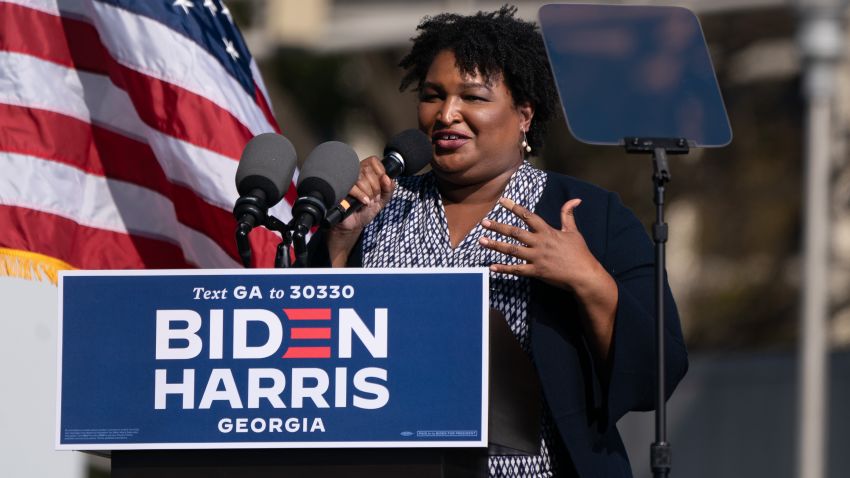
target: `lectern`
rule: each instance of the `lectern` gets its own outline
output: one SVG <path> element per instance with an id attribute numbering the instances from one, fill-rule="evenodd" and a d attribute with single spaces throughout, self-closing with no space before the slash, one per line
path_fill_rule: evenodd
<path id="1" fill-rule="evenodd" d="M 489 423 L 490 436 L 488 448 L 410 448 L 326 449 L 223 450 L 115 451 L 111 453 L 113 478 L 235 478 L 239 477 L 270 478 L 294 477 L 325 478 L 476 478 L 487 476 L 487 456 L 535 454 L 539 452 L 541 399 L 537 376 L 532 364 L 515 339 L 501 314 L 491 310 L 490 321 L 490 398 Z"/>
<path id="2" fill-rule="evenodd" d="M 538 454 L 542 402 L 536 371 L 500 314 L 489 309 L 487 270 L 417 270 L 359 272 L 313 270 L 309 272 L 161 271 L 67 273 L 60 279 L 61 321 L 57 447 L 110 455 L 114 478 L 225 477 L 487 477 L 487 455 Z M 300 417 L 269 438 L 274 415 Z M 339 296 L 330 300 L 331 286 L 338 286 Z M 103 333 L 103 345 L 92 334 Z M 387 294 L 389 286 L 403 292 Z"/>

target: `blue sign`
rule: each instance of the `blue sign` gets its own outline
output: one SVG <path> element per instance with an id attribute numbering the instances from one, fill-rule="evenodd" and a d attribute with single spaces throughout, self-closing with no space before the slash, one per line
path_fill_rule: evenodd
<path id="1" fill-rule="evenodd" d="M 60 275 L 60 316 L 57 448 L 76 450 L 209 448 L 405 447 L 483 447 L 487 445 L 488 279 L 487 269 L 312 269 L 308 270 L 72 271 Z"/>

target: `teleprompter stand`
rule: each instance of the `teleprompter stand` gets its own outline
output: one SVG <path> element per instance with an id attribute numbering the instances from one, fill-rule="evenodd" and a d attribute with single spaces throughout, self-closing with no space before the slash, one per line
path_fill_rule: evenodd
<path id="1" fill-rule="evenodd" d="M 488 476 L 488 455 L 526 455 L 538 453 L 542 402 L 536 371 L 500 314 L 490 310 L 490 335 L 489 448 L 401 448 L 333 449 L 167 450 L 111 451 L 112 473 L 113 478 L 232 478 L 249 476 L 253 478 L 287 478 L 292 477 L 331 478 L 479 478 Z"/>
<path id="2" fill-rule="evenodd" d="M 668 226 L 664 219 L 665 189 L 666 185 L 671 179 L 667 158 L 668 154 L 687 154 L 690 150 L 686 139 L 647 138 L 627 137 L 624 141 L 626 152 L 632 154 L 651 154 L 653 159 L 653 182 L 654 190 L 653 201 L 656 206 L 656 220 L 652 228 L 652 235 L 655 246 L 655 282 L 656 304 L 656 360 L 658 381 L 657 385 L 655 423 L 655 441 L 651 446 L 651 469 L 655 478 L 665 478 L 669 476 L 672 462 L 672 450 L 666 436 L 666 425 L 664 329 L 664 273 L 666 266 L 666 243 L 668 239 Z"/>
<path id="3" fill-rule="evenodd" d="M 723 147 L 732 141 L 732 132 L 703 31 L 698 18 L 691 10 L 677 6 L 659 6 L 580 4 L 545 4 L 539 11 L 540 24 L 567 124 L 575 139 L 587 144 L 624 147 L 628 153 L 651 154 L 654 166 L 653 183 L 657 218 L 651 230 L 655 244 L 657 365 L 656 440 L 651 446 L 651 466 L 654 477 L 668 477 L 671 469 L 671 454 L 666 435 L 664 329 L 664 292 L 665 246 L 668 239 L 668 227 L 664 220 L 664 189 L 671 178 L 667 162 L 668 155 L 689 153 L 689 148 Z M 623 40 L 617 53 L 599 50 L 598 45 L 608 43 L 613 35 Z"/>

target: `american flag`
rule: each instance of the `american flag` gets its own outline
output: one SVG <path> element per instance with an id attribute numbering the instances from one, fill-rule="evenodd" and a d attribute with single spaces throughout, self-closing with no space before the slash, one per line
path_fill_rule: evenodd
<path id="1" fill-rule="evenodd" d="M 0 275 L 55 277 L 55 269 L 216 268 L 240 267 L 234 236 L 235 223 L 230 212 L 238 195 L 234 183 L 237 162 L 245 144 L 258 133 L 279 132 L 260 74 L 226 6 L 220 0 L 0 0 Z M 266 230 L 256 230 L 251 234 L 257 265 L 271 266 L 278 238 Z M 271 211 L 287 222 L 292 197 Z"/>

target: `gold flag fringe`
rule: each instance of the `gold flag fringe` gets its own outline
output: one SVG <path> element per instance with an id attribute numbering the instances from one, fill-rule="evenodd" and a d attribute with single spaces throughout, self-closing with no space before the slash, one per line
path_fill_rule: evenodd
<path id="1" fill-rule="evenodd" d="M 4 248 L 0 248 L 0 276 L 5 276 L 33 280 L 43 281 L 46 279 L 56 286 L 58 282 L 58 272 L 61 270 L 70 270 L 75 268 L 60 260 L 40 254 L 31 252 Z"/>

